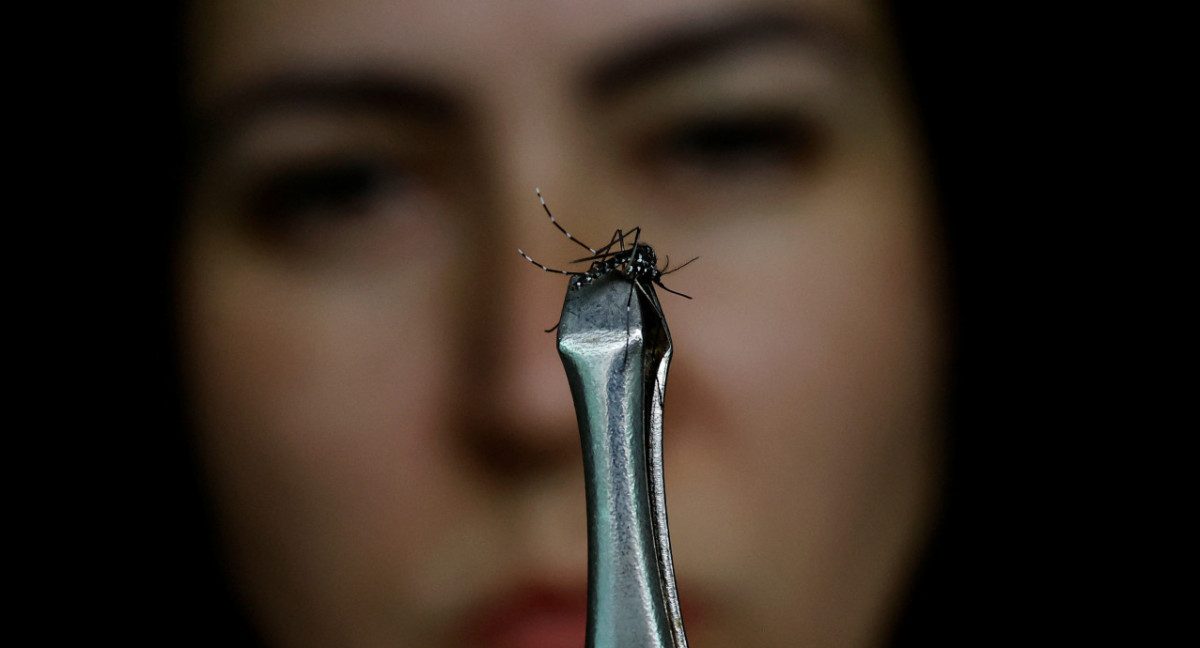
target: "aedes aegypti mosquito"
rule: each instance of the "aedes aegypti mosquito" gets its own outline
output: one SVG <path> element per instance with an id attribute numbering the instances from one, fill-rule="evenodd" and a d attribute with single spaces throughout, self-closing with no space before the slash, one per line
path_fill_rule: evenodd
<path id="1" fill-rule="evenodd" d="M 593 248 L 575 237 L 559 224 L 549 209 L 538 187 L 536 191 L 543 208 L 553 225 L 569 239 L 590 252 L 591 256 L 576 259 L 570 263 L 593 262 L 586 272 L 562 270 L 551 268 L 533 259 L 522 250 L 517 250 L 525 259 L 545 271 L 570 276 L 569 290 L 575 290 L 613 271 L 618 271 L 630 280 L 631 286 L 627 309 L 631 303 L 634 289 L 640 291 L 654 307 L 660 317 L 664 317 L 655 300 L 651 299 L 640 282 L 649 281 L 668 292 L 690 299 L 690 296 L 668 288 L 661 281 L 662 276 L 681 269 L 699 258 L 695 257 L 673 269 L 669 269 L 669 256 L 666 265 L 662 270 L 658 269 L 656 254 L 650 245 L 640 242 L 640 226 L 626 232 L 617 229 L 609 243 L 598 249 Z M 632 235 L 634 241 L 626 248 L 626 239 Z M 557 329 L 557 325 L 546 332 Z"/>

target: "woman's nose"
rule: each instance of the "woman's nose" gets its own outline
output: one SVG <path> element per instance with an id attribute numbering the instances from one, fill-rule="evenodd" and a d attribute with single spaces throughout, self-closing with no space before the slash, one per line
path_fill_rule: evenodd
<path id="1" fill-rule="evenodd" d="M 489 217 L 496 226 L 489 228 L 489 241 L 483 245 L 463 332 L 466 340 L 462 369 L 465 408 L 460 414 L 462 435 L 472 456 L 489 471 L 517 476 L 578 465 L 580 452 L 576 421 L 564 370 L 557 352 L 555 333 L 546 331 L 557 323 L 568 279 L 564 275 L 546 272 L 518 254 L 517 247 L 558 262 L 575 258 L 575 246 L 550 223 L 532 186 L 509 200 Z"/>

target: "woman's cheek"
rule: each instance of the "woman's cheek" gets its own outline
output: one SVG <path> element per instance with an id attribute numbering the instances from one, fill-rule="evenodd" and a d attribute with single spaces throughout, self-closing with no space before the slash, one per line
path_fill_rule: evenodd
<path id="1" fill-rule="evenodd" d="M 769 601 L 825 590 L 845 595 L 850 587 L 879 588 L 881 582 L 837 584 L 839 569 L 855 570 L 848 555 L 881 556 L 877 538 L 912 537 L 917 507 L 933 469 L 924 451 L 937 431 L 932 413 L 938 364 L 935 300 L 924 243 L 904 233 L 912 227 L 911 214 L 863 210 L 862 218 L 836 218 L 837 211 L 796 210 L 771 227 L 731 228 L 695 246 L 708 252 L 684 271 L 692 302 L 665 305 L 676 348 L 666 426 L 673 534 L 680 566 L 699 564 L 733 591 L 770 609 Z M 861 223 L 877 217 L 873 228 Z"/>
<path id="2" fill-rule="evenodd" d="M 444 433 L 451 381 L 448 332 L 440 324 L 451 305 L 439 302 L 439 286 L 455 276 L 432 262 L 419 269 L 378 268 L 371 272 L 300 276 L 255 253 L 254 249 L 213 232 L 194 237 L 184 265 L 184 324 L 200 454 L 214 488 L 236 574 L 267 601 L 289 587 L 293 596 L 312 596 L 323 587 L 335 592 L 345 577 L 370 582 L 391 571 L 393 583 L 419 583 L 422 558 L 432 554 L 451 522 L 445 518 L 461 488 L 455 474 L 452 436 Z M 287 574 L 289 583 L 279 583 L 271 574 Z"/>

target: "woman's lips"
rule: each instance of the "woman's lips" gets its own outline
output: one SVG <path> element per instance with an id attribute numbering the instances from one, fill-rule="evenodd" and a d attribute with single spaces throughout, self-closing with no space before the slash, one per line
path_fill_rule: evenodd
<path id="1" fill-rule="evenodd" d="M 580 648 L 586 643 L 587 599 L 586 589 L 573 590 L 534 585 L 513 589 L 484 605 L 471 617 L 466 628 L 467 645 L 485 648 Z"/>
<path id="2" fill-rule="evenodd" d="M 581 648 L 585 645 L 587 620 L 587 590 L 583 584 L 576 588 L 554 586 L 545 584 L 528 584 L 523 586 L 513 587 L 479 605 L 465 620 L 460 636 L 463 640 L 456 645 L 475 648 Z M 706 623 L 710 609 L 692 597 L 680 602 L 687 629 L 692 630 Z"/>

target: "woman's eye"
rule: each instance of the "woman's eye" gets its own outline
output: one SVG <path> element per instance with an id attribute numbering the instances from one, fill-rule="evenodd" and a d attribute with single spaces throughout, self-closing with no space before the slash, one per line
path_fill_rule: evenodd
<path id="1" fill-rule="evenodd" d="M 346 159 L 342 160 L 328 160 L 297 165 L 274 171 L 253 184 L 248 197 L 247 211 L 257 226 L 269 232 L 279 233 L 292 228 L 364 218 L 387 206 L 392 201 L 401 199 L 410 182 L 407 173 L 386 161 L 367 159 Z"/>
<path id="2" fill-rule="evenodd" d="M 817 143 L 813 128 L 804 120 L 791 116 L 734 116 L 698 120 L 667 131 L 652 147 L 651 155 L 659 163 L 687 170 L 711 173 L 744 173 L 796 167 L 808 161 L 815 154 Z"/>

